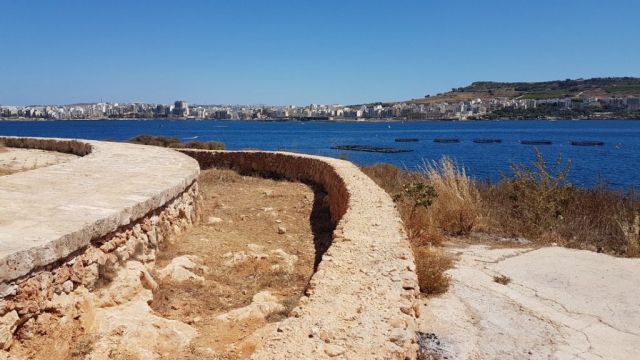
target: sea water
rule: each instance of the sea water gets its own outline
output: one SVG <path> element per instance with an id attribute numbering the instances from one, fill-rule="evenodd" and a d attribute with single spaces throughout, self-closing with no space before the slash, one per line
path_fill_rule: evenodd
<path id="1" fill-rule="evenodd" d="M 238 121 L 152 120 L 131 120 L 75 121 L 0 121 L 0 135 L 72 138 L 99 140 L 107 139 L 122 141 L 141 134 L 160 135 L 177 137 L 186 142 L 191 140 L 224 142 L 228 150 L 254 149 L 274 151 L 281 150 L 338 158 L 343 157 L 359 165 L 389 163 L 408 169 L 414 169 L 427 161 L 434 161 L 446 155 L 466 168 L 467 174 L 479 180 L 499 180 L 502 174 L 511 175 L 510 166 L 514 163 L 530 164 L 536 158 L 535 148 L 539 149 L 552 166 L 560 153 L 564 161 L 571 159 L 569 180 L 590 187 L 601 181 L 608 182 L 612 188 L 621 189 L 640 185 L 640 121 L 606 120 L 559 121 L 472 121 L 390 122 Z M 361 145 L 375 147 L 387 147 L 414 150 L 406 153 L 377 153 L 334 150 L 329 148 L 339 145 Z M 572 146 L 571 141 L 603 141 L 604 146 Z M 521 140 L 550 140 L 553 144 L 536 146 L 520 144 Z M 472 141 L 479 138 L 501 139 L 501 143 L 483 144 Z M 433 143 L 436 138 L 455 138 L 461 141 L 456 143 Z M 418 142 L 395 142 L 396 138 L 418 138 Z"/>

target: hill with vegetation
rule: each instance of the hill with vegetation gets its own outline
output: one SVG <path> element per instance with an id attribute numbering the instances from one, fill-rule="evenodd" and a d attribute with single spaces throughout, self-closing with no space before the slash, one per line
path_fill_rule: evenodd
<path id="1" fill-rule="evenodd" d="M 640 78 L 628 77 L 612 77 L 608 78 L 577 79 L 573 80 L 569 79 L 543 82 L 497 82 L 485 81 L 475 82 L 465 87 L 454 88 L 449 92 L 433 95 L 427 95 L 423 98 L 406 101 L 408 103 L 418 103 L 457 102 L 478 99 L 485 101 L 501 97 L 513 99 L 535 99 L 540 100 L 558 98 L 570 98 L 574 99 L 591 98 L 636 97 L 640 97 Z"/>

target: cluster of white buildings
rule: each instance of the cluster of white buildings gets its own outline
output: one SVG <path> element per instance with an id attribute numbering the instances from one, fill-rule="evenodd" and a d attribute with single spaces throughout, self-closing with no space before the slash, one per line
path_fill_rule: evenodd
<path id="1" fill-rule="evenodd" d="M 123 103 L 104 103 L 80 104 L 64 106 L 32 106 L 28 107 L 0 106 L 0 118 L 13 119 L 93 119 L 116 118 L 165 118 L 252 120 L 277 119 L 316 119 L 320 120 L 343 119 L 359 120 L 390 119 L 417 120 L 442 120 L 451 119 L 464 120 L 472 117 L 476 118 L 500 109 L 527 109 L 545 106 L 554 106 L 560 108 L 626 107 L 640 110 L 640 98 L 635 97 L 598 99 L 594 98 L 585 98 L 578 101 L 568 98 L 543 100 L 496 98 L 486 102 L 480 99 L 463 102 L 450 103 L 446 102 L 418 104 L 412 103 L 399 103 L 391 105 L 378 104 L 354 106 L 312 104 L 304 107 L 292 106 L 267 106 L 261 105 L 251 106 L 229 105 L 190 105 L 185 101 L 177 101 L 173 104 Z"/>

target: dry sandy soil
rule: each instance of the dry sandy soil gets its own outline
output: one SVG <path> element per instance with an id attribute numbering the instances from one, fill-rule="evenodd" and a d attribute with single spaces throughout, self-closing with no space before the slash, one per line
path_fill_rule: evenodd
<path id="1" fill-rule="evenodd" d="M 425 345 L 435 358 L 464 359 L 637 359 L 640 339 L 640 260 L 613 257 L 588 251 L 553 247 L 535 249 L 524 247 L 496 247 L 470 242 L 460 242 L 449 245 L 448 249 L 457 259 L 455 267 L 448 272 L 452 279 L 450 291 L 439 297 L 423 299 L 420 326 Z M 496 278 L 506 279 L 501 283 L 495 282 Z"/>
<path id="2" fill-rule="evenodd" d="M 325 195 L 322 191 L 300 183 L 244 176 L 228 170 L 207 170 L 202 173 L 199 182 L 204 199 L 201 223 L 176 239 L 159 253 L 156 269 L 162 269 L 174 258 L 185 255 L 197 255 L 204 267 L 196 272 L 205 281 L 189 281 L 179 284 L 170 280 L 161 282 L 159 290 L 155 292 L 152 308 L 161 316 L 190 324 L 197 329 L 199 335 L 192 343 L 190 351 L 179 355 L 182 359 L 210 358 L 228 359 L 245 358 L 251 355 L 260 339 L 259 333 L 252 335 L 258 329 L 285 318 L 303 294 L 314 271 L 314 265 L 331 241 L 330 213 L 321 204 Z M 267 290 L 274 299 L 259 302 L 260 310 L 247 317 L 253 299 L 259 293 L 263 296 Z M 246 310 L 232 311 L 240 308 Z"/>
<path id="3" fill-rule="evenodd" d="M 78 157 L 75 155 L 56 152 L 32 149 L 24 149 L 0 147 L 0 175 L 6 175 L 18 172 L 30 170 L 70 161 Z"/>

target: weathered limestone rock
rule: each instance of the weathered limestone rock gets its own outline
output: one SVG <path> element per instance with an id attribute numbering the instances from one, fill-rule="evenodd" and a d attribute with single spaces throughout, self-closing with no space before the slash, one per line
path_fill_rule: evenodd
<path id="1" fill-rule="evenodd" d="M 201 263 L 201 260 L 197 256 L 191 255 L 185 255 L 173 259 L 172 262 L 163 269 L 158 272 L 158 278 L 161 280 L 169 279 L 176 282 L 183 282 L 189 280 L 202 283 L 205 281 L 203 277 L 196 274 L 191 271 L 197 268 L 198 266 L 195 262 Z"/>
<path id="2" fill-rule="evenodd" d="M 107 360 L 110 352 L 110 344 L 117 343 L 116 349 L 140 359 L 156 359 L 160 358 L 158 354 L 175 352 L 187 346 L 198 333 L 193 327 L 178 321 L 165 319 L 152 314 L 148 303 L 152 298 L 151 292 L 147 290 L 140 292 L 138 297 L 124 304 L 109 308 L 96 310 L 93 333 L 106 335 L 95 344 L 94 358 L 100 358 L 101 353 Z"/>
<path id="3" fill-rule="evenodd" d="M 272 314 L 285 309 L 283 305 L 279 303 L 277 298 L 267 291 L 263 291 L 255 295 L 252 299 L 252 303 L 245 307 L 233 310 L 227 313 L 217 316 L 218 319 L 226 322 L 231 321 L 245 320 L 251 318 L 264 319 Z"/>
<path id="4" fill-rule="evenodd" d="M 109 287 L 105 289 L 100 289 L 97 293 L 96 305 L 100 307 L 108 307 L 124 304 L 139 296 L 140 292 L 147 290 L 144 285 L 149 286 L 148 280 L 144 281 L 142 280 L 152 278 L 145 267 L 140 262 L 134 261 L 128 261 L 118 272 L 117 276 L 113 279 Z"/>
<path id="5" fill-rule="evenodd" d="M 0 317 L 0 349 L 5 350 L 9 349 L 13 341 L 13 334 L 16 329 L 19 319 L 18 313 L 14 310 L 6 314 L 2 317 Z"/>
<path id="6" fill-rule="evenodd" d="M 281 249 L 271 250 L 270 253 L 272 257 L 278 260 L 278 264 L 274 264 L 271 268 L 277 269 L 281 269 L 287 272 L 292 273 L 294 270 L 294 266 L 298 259 L 297 255 L 291 255 L 287 253 Z"/>

